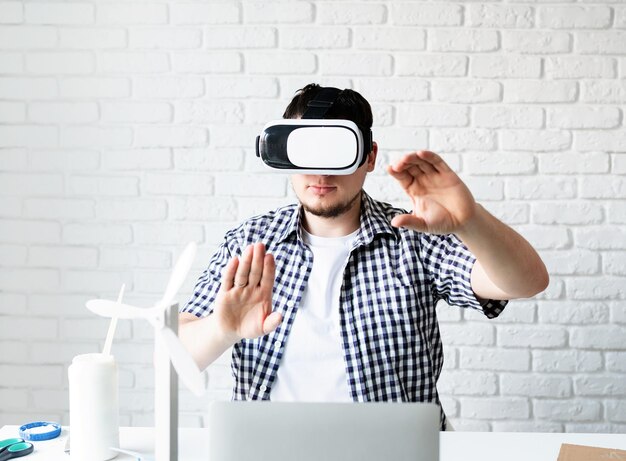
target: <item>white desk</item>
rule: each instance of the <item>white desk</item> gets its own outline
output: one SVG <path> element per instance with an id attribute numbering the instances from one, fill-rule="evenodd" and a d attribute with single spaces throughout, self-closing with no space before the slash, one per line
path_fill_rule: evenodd
<path id="1" fill-rule="evenodd" d="M 562 443 L 568 443 L 626 450 L 626 434 L 522 433 L 474 432 L 442 432 L 440 436 L 440 461 L 556 461 Z M 207 429 L 185 428 L 179 431 L 179 461 L 208 461 Z M 122 448 L 147 454 L 152 453 L 153 433 L 152 428 L 140 428 L 122 427 L 120 431 L 120 444 Z M 65 427 L 60 437 L 51 441 L 35 442 L 36 451 L 24 459 L 28 461 L 68 461 L 70 457 L 63 452 L 68 432 Z M 5 426 L 0 429 L 0 439 L 18 437 L 18 426 Z M 120 454 L 115 461 L 129 461 L 135 459 L 129 456 Z"/>

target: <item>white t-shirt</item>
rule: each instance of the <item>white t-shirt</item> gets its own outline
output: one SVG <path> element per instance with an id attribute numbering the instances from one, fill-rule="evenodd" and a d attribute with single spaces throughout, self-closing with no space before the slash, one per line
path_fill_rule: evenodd
<path id="1" fill-rule="evenodd" d="M 336 238 L 326 238 L 314 236 L 302 229 L 303 239 L 313 253 L 313 263 L 312 270 L 287 341 L 270 396 L 271 401 L 352 401 L 349 390 L 339 323 L 339 301 L 344 269 L 347 263 L 351 246 L 359 230 L 349 235 Z"/>

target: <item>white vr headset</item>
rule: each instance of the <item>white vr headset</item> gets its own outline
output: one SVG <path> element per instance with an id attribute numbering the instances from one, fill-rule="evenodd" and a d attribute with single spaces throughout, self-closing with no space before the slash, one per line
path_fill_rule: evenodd
<path id="1" fill-rule="evenodd" d="M 266 124 L 261 134 L 256 140 L 256 154 L 270 168 L 285 173 L 320 175 L 349 175 L 366 162 L 368 154 L 372 151 L 372 136 L 370 128 L 362 128 L 350 120 L 338 119 L 323 119 L 325 114 L 335 101 L 341 90 L 334 88 L 322 88 L 312 101 L 308 102 L 307 109 L 300 119 L 286 119 L 273 121 Z"/>

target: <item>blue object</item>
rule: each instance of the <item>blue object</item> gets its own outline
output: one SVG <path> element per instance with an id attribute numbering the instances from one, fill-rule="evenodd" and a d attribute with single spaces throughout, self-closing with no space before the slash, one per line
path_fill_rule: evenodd
<path id="1" fill-rule="evenodd" d="M 19 431 L 19 435 L 24 439 L 30 441 L 40 441 L 49 440 L 55 438 L 59 436 L 61 432 L 61 427 L 58 423 L 50 422 L 39 421 L 26 424 L 20 427 Z M 50 426 L 47 432 L 30 433 L 29 429 L 43 426 Z"/>
<path id="2" fill-rule="evenodd" d="M 34 447 L 32 443 L 26 442 L 20 438 L 15 438 L 13 439 L 8 439 L 0 441 L 0 461 L 3 461 L 28 455 L 34 451 Z"/>

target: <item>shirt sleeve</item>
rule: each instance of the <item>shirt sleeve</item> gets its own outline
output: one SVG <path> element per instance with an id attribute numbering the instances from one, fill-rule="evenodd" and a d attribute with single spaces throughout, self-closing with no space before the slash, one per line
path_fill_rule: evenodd
<path id="1" fill-rule="evenodd" d="M 225 239 L 211 259 L 208 266 L 201 275 L 194 289 L 193 295 L 188 302 L 179 312 L 184 312 L 191 313 L 199 317 L 204 317 L 210 315 L 213 311 L 213 304 L 221 286 L 221 276 L 224 268 L 232 257 L 228 244 L 228 239 Z"/>
<path id="2" fill-rule="evenodd" d="M 440 235 L 426 234 L 420 234 L 422 257 L 425 268 L 431 278 L 431 282 L 436 302 L 442 298 L 448 304 L 464 308 L 471 308 L 481 311 L 489 318 L 495 318 L 502 312 L 509 300 L 478 300 L 471 286 L 471 272 L 476 258 L 460 240 L 453 234 Z"/>

